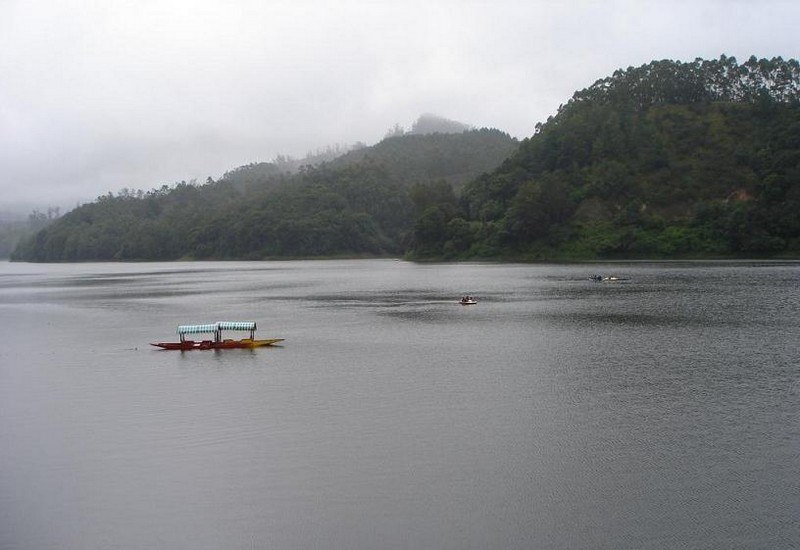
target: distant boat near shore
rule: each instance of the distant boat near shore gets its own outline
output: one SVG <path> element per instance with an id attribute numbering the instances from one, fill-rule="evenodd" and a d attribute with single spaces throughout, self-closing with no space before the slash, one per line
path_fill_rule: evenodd
<path id="1" fill-rule="evenodd" d="M 195 350 L 228 349 L 242 348 L 246 349 L 273 345 L 284 340 L 282 338 L 262 339 L 255 339 L 256 323 L 251 321 L 239 321 L 227 322 L 223 321 L 209 324 L 191 325 L 178 325 L 177 332 L 180 338 L 180 342 L 167 342 L 151 343 L 151 345 L 166 350 Z M 222 339 L 222 330 L 243 331 L 249 331 L 251 337 L 237 340 L 229 339 Z M 214 340 L 193 341 L 185 339 L 186 334 L 214 334 Z"/>
<path id="2" fill-rule="evenodd" d="M 614 276 L 604 276 L 596 274 L 590 276 L 589 279 L 598 282 L 608 282 L 627 281 L 631 279 L 627 278 Z"/>

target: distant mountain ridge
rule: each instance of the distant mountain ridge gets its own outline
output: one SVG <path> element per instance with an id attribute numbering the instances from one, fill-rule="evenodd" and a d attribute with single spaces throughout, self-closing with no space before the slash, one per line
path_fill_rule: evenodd
<path id="1" fill-rule="evenodd" d="M 447 134 L 456 134 L 466 132 L 473 129 L 471 126 L 457 121 L 451 120 L 431 113 L 427 113 L 422 115 L 413 123 L 409 133 L 419 135 L 440 133 Z"/>
<path id="2" fill-rule="evenodd" d="M 171 188 L 167 186 L 146 193 L 126 191 L 101 197 L 95 202 L 76 209 L 16 248 L 13 259 L 29 261 L 140 260 L 164 260 L 204 258 L 224 259 L 334 255 L 402 255 L 416 213 L 410 190 L 416 185 L 450 181 L 458 184 L 496 167 L 518 147 L 517 141 L 501 131 L 484 129 L 451 134 L 405 135 L 385 139 L 374 146 L 355 149 L 330 161 L 301 166 L 294 175 L 275 163 L 255 163 L 230 170 L 218 181 L 208 180 L 204 186 L 183 182 Z"/>
<path id="3" fill-rule="evenodd" d="M 386 138 L 372 147 L 366 147 L 351 151 L 330 162 L 332 166 L 342 166 L 348 164 L 369 161 L 385 167 L 389 172 L 398 176 L 405 185 L 442 179 L 459 187 L 461 185 L 487 171 L 487 167 L 496 167 L 517 149 L 519 142 L 500 130 L 483 128 L 478 130 L 467 130 L 455 133 L 411 133 L 400 136 Z"/>
<path id="4" fill-rule="evenodd" d="M 454 259 L 575 260 L 619 258 L 800 257 L 800 64 L 795 60 L 751 58 L 743 64 L 723 55 L 719 60 L 659 61 L 620 71 L 581 90 L 544 123 L 535 124 L 535 134 L 519 143 L 500 131 L 486 129 L 447 133 L 412 134 L 400 128 L 375 146 L 361 148 L 291 174 L 270 163 L 253 164 L 230 171 L 221 180 L 201 186 L 185 184 L 141 194 L 109 195 L 69 213 L 16 248 L 14 259 L 33 261 L 294 257 L 404 255 L 410 258 Z"/>
<path id="5" fill-rule="evenodd" d="M 455 210 L 452 204 L 434 205 L 416 222 L 412 252 L 416 257 L 510 257 L 528 259 L 553 259 L 766 256 L 800 256 L 800 66 L 796 60 L 751 58 L 740 66 L 734 58 L 722 56 L 719 60 L 686 62 L 659 61 L 615 73 L 578 92 L 545 123 L 536 125 L 536 134 L 522 142 L 518 151 L 493 172 L 468 183 Z"/>
<path id="6" fill-rule="evenodd" d="M 381 144 L 371 147 L 362 142 L 357 142 L 350 145 L 337 144 L 313 151 L 309 151 L 303 158 L 298 158 L 287 155 L 278 155 L 270 162 L 253 163 L 233 169 L 225 174 L 223 178 L 238 172 L 250 172 L 249 177 L 257 174 L 266 175 L 271 172 L 276 173 L 286 172 L 295 173 L 303 166 L 318 166 L 323 163 L 332 161 L 349 153 L 365 149 L 373 149 Z M 398 124 L 390 130 L 386 137 L 397 137 L 407 135 L 450 134 L 460 134 L 474 129 L 472 126 L 430 113 L 420 115 L 417 120 L 412 123 L 411 129 L 407 131 Z"/>

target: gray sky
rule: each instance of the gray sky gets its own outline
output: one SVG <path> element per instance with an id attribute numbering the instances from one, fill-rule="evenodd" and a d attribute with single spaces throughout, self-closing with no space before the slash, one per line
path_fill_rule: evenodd
<path id="1" fill-rule="evenodd" d="M 176 181 L 220 176 L 227 170 L 250 162 L 269 161 L 278 154 L 300 156 L 325 145 L 378 142 L 395 122 L 408 128 L 420 114 L 429 112 L 479 127 L 496 127 L 522 139 L 532 134 L 535 123 L 546 119 L 576 91 L 619 69 L 659 59 L 717 58 L 723 52 L 744 62 L 749 56 L 799 58 L 800 1 L 642 1 L 398 1 L 394 2 L 165 0 L 0 0 L 0 211 L 29 206 L 68 208 L 123 187 L 148 189 Z"/>

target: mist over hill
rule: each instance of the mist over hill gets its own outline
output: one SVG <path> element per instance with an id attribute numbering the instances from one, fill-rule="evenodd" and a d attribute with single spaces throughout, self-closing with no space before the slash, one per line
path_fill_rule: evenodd
<path id="1" fill-rule="evenodd" d="M 65 261 L 99 259 L 258 258 L 352 255 L 405 255 L 411 258 L 579 259 L 624 258 L 800 257 L 800 66 L 796 60 L 750 58 L 745 64 L 724 56 L 717 60 L 698 60 L 688 63 L 666 60 L 617 71 L 576 94 L 521 144 L 497 129 L 460 130 L 459 125 L 421 117 L 409 133 L 398 127 L 377 145 L 347 151 L 323 163 L 300 166 L 294 175 L 274 163 L 251 164 L 232 170 L 218 181 L 208 180 L 205 185 L 180 184 L 145 193 L 109 195 L 69 213 L 16 248 L 14 259 L 33 261 Z M 426 132 L 434 127 L 455 130 Z"/>
<path id="2" fill-rule="evenodd" d="M 364 142 L 357 142 L 352 144 L 340 144 L 330 145 L 314 151 L 310 151 L 303 157 L 279 154 L 272 161 L 264 163 L 253 163 L 233 170 L 225 174 L 223 178 L 227 177 L 237 171 L 249 171 L 254 174 L 260 170 L 295 173 L 303 166 L 317 166 L 323 163 L 332 161 L 349 153 L 369 148 Z M 399 137 L 405 135 L 450 134 L 461 134 L 474 128 L 469 125 L 430 113 L 425 113 L 413 122 L 411 127 L 408 131 L 398 123 L 388 131 L 386 137 Z M 359 155 L 350 155 L 351 159 Z"/>
<path id="3" fill-rule="evenodd" d="M 493 172 L 469 182 L 460 197 L 427 206 L 416 222 L 411 252 L 417 257 L 503 257 L 545 259 L 796 256 L 800 254 L 800 70 L 797 60 L 751 58 L 741 65 L 733 58 L 723 56 L 718 60 L 690 62 L 659 61 L 618 72 L 576 93 L 552 118 L 536 127 L 536 134 L 522 142 L 518 151 Z"/>
<path id="4" fill-rule="evenodd" d="M 429 113 L 421 115 L 413 124 L 408 133 L 413 134 L 433 134 L 437 133 L 454 134 L 465 132 L 473 128 L 468 125 Z"/>
<path id="5" fill-rule="evenodd" d="M 216 182 L 209 178 L 203 185 L 184 182 L 146 192 L 126 190 L 101 197 L 72 211 L 16 248 L 13 259 L 31 261 L 130 260 L 169 260 L 181 258 L 212 258 L 217 259 L 349 255 L 403 255 L 415 214 L 411 189 L 435 181 L 460 183 L 495 168 L 517 148 L 518 142 L 501 131 L 484 129 L 451 134 L 407 135 L 388 138 L 371 147 L 360 147 L 325 163 L 301 165 L 294 174 L 279 163 L 254 163 L 231 170 Z"/>

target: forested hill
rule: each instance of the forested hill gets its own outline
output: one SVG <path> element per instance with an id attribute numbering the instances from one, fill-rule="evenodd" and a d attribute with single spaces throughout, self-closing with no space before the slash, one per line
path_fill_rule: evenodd
<path id="1" fill-rule="evenodd" d="M 800 256 L 800 67 L 796 60 L 750 60 L 742 64 L 724 56 L 718 60 L 683 63 L 664 60 L 618 72 L 579 92 L 544 124 L 537 125 L 535 135 L 523 141 L 517 153 L 494 172 L 469 182 L 458 201 L 453 197 L 427 206 L 416 222 L 412 250 L 414 257 L 498 257 L 557 259 L 663 257 Z"/>
<path id="2" fill-rule="evenodd" d="M 505 133 L 495 129 L 484 129 L 448 133 L 440 132 L 422 134 L 414 131 L 406 133 L 401 129 L 398 134 L 387 137 L 375 145 L 368 147 L 354 147 L 325 163 L 309 163 L 299 168 L 307 170 L 324 165 L 328 168 L 342 168 L 355 164 L 379 165 L 391 175 L 393 179 L 404 186 L 432 181 L 443 180 L 457 187 L 496 167 L 517 150 L 519 142 Z M 264 163 L 244 165 L 226 173 L 221 180 L 234 184 L 237 188 L 246 189 L 253 186 L 270 185 L 282 180 L 281 176 L 287 176 L 289 171 L 280 169 L 285 163 Z M 423 115 L 415 125 L 430 120 Z M 448 120 L 449 124 L 459 124 Z"/>
<path id="3" fill-rule="evenodd" d="M 17 247 L 11 259 L 29 261 L 222 259 L 351 255 L 400 255 L 406 251 L 417 210 L 418 190 L 437 185 L 449 187 L 445 181 L 459 182 L 494 169 L 518 147 L 518 142 L 498 130 L 475 130 L 452 134 L 406 135 L 388 138 L 374 146 L 364 147 L 332 162 L 301 168 L 298 174 L 289 174 L 273 163 L 250 164 L 230 171 L 218 181 L 209 180 L 203 185 L 182 183 L 146 192 L 125 190 L 115 195 L 111 193 L 70 212 Z"/>
<path id="4" fill-rule="evenodd" d="M 507 134 L 495 129 L 484 129 L 454 133 L 431 133 L 425 134 L 413 133 L 389 137 L 372 147 L 353 150 L 332 161 L 332 166 L 339 166 L 366 161 L 379 164 L 406 184 L 444 180 L 458 188 L 462 184 L 467 182 L 496 167 L 516 150 L 519 144 Z"/>
<path id="5" fill-rule="evenodd" d="M 258 258 L 300 256 L 404 254 L 412 258 L 594 259 L 614 258 L 800 257 L 800 66 L 796 60 L 750 58 L 745 64 L 724 56 L 717 60 L 689 62 L 661 61 L 619 71 L 578 92 L 521 144 L 493 129 L 446 135 L 396 135 L 372 147 L 352 151 L 333 161 L 289 175 L 269 164 L 252 165 L 229 172 L 221 181 L 106 197 L 70 212 L 16 248 L 14 259 L 37 261 L 64 261 L 97 259 Z"/>

